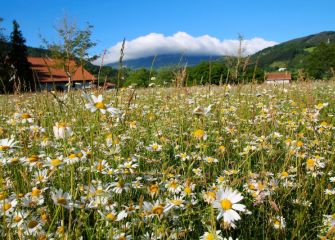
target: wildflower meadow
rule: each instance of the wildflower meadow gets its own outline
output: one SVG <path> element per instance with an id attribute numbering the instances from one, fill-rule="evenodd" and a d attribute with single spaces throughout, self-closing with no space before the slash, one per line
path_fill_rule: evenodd
<path id="1" fill-rule="evenodd" d="M 198 239 L 206 240 L 235 239 L 335 239 L 335 173 L 334 169 L 335 133 L 335 84 L 331 82 L 309 82 L 272 86 L 250 84 L 194 87 L 133 89 L 129 88 L 107 91 L 71 91 L 67 93 L 50 92 L 0 96 L 0 235 L 2 239 Z"/>

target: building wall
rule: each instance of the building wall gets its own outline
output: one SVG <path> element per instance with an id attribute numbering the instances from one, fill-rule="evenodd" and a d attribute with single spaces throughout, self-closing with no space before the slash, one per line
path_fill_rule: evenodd
<path id="1" fill-rule="evenodd" d="M 266 83 L 269 84 L 287 84 L 291 82 L 288 80 L 267 80 Z"/>
<path id="2" fill-rule="evenodd" d="M 66 86 L 67 82 L 59 82 L 55 83 L 49 82 L 47 83 L 40 83 L 41 90 L 53 91 L 54 90 L 65 91 L 69 88 Z M 85 81 L 85 85 L 84 82 L 74 82 L 72 89 L 76 89 L 74 90 L 88 88 L 92 85 L 90 85 L 90 81 Z"/>

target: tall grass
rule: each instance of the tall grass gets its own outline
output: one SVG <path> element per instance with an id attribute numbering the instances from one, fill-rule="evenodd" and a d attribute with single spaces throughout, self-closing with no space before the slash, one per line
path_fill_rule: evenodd
<path id="1" fill-rule="evenodd" d="M 84 106 L 91 101 L 79 92 L 26 94 L 18 96 L 1 96 L 0 139 L 13 139 L 18 142 L 9 148 L 1 147 L 0 196 L 1 218 L 0 233 L 3 239 L 129 239 L 200 239 L 211 239 L 209 234 L 220 230 L 219 236 L 243 239 L 316 239 L 321 236 L 332 239 L 335 207 L 334 139 L 335 87 L 333 83 L 313 82 L 281 86 L 247 85 L 232 87 L 225 85 L 212 87 L 170 88 L 132 89 L 120 89 L 119 94 L 103 93 L 104 108 L 117 105 L 121 113 L 113 114 L 100 112 L 103 106 L 92 112 Z M 236 190 L 244 197 L 240 202 L 249 211 L 239 212 L 241 220 L 233 222 L 236 228 L 216 218 L 220 211 L 214 207 L 209 198 L 227 187 Z M 65 130 L 72 130 L 56 140 L 54 129 L 57 122 Z M 169 207 L 175 198 L 181 199 L 182 203 Z M 68 193 L 54 197 L 58 190 Z M 150 203 L 157 207 L 150 209 Z"/>

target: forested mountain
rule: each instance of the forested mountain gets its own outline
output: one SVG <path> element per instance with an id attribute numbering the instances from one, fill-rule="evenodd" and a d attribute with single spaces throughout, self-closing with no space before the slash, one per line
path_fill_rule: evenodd
<path id="1" fill-rule="evenodd" d="M 279 68 L 284 67 L 290 70 L 295 70 L 304 66 L 307 57 L 314 51 L 316 47 L 322 43 L 326 44 L 335 42 L 335 31 L 328 31 L 312 35 L 291 40 L 265 49 L 253 55 L 251 59 L 255 62 L 258 58 L 258 64 L 259 66 L 268 70 L 275 70 Z"/>
<path id="2" fill-rule="evenodd" d="M 123 66 L 133 69 L 145 68 L 150 69 L 152 66 L 155 70 L 156 69 L 163 67 L 182 66 L 186 65 L 189 66 L 193 66 L 198 64 L 203 61 L 217 60 L 217 59 L 222 57 L 220 56 L 198 55 L 193 55 L 171 54 L 164 54 L 166 55 L 161 55 L 145 57 L 136 59 L 126 60 L 123 62 Z M 119 67 L 119 63 L 117 61 L 116 63 L 108 64 L 108 66 L 111 66 L 117 68 Z"/>

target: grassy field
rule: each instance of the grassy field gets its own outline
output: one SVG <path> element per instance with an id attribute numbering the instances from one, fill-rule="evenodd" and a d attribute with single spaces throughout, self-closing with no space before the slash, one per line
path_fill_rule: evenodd
<path id="1" fill-rule="evenodd" d="M 18 96 L 0 96 L 0 239 L 229 239 L 333 239 L 335 235 L 335 174 L 334 170 L 335 132 L 335 87 L 333 83 L 314 82 L 279 86 L 252 85 L 236 86 L 177 88 L 153 88 L 144 90 L 123 89 L 118 92 L 95 92 L 84 94 L 80 92 L 27 94 Z"/>

